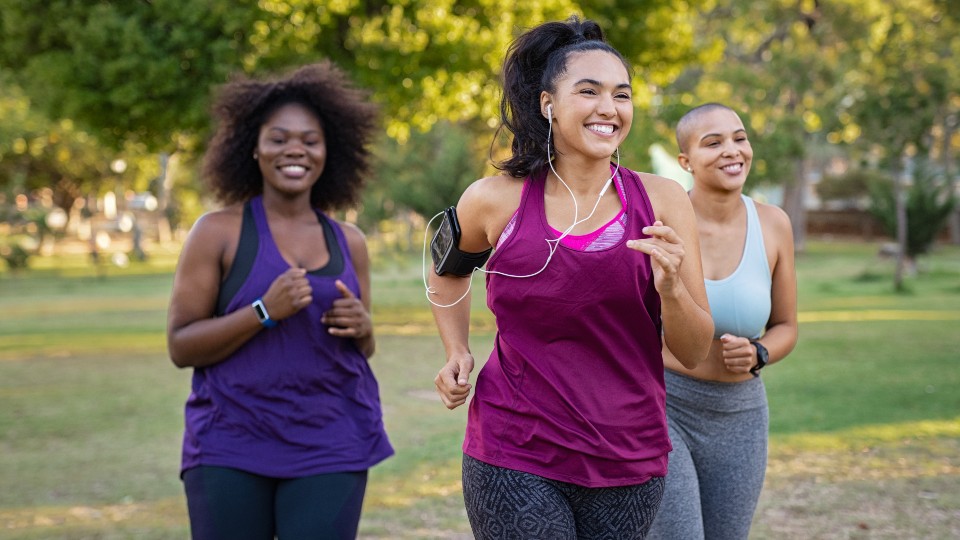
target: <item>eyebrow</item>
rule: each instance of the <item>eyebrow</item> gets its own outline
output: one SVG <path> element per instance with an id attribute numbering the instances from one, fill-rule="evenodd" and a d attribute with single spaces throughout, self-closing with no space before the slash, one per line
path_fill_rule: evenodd
<path id="1" fill-rule="evenodd" d="M 578 80 L 574 84 L 575 86 L 581 84 L 590 84 L 596 86 L 603 86 L 599 81 L 592 79 L 585 79 L 587 78 Z M 617 89 L 624 88 L 633 88 L 629 83 L 621 83 L 616 86 Z"/>
<path id="2" fill-rule="evenodd" d="M 266 128 L 269 130 L 274 130 L 279 131 L 285 133 L 301 133 L 305 134 L 314 133 L 319 133 L 323 130 L 310 129 L 303 131 L 293 130 L 277 126 L 270 126 Z"/>
<path id="3" fill-rule="evenodd" d="M 723 135 L 719 133 L 709 133 L 704 135 L 698 140 L 701 141 L 710 137 L 719 137 Z M 742 133 L 746 134 L 746 132 L 745 128 L 740 128 L 742 129 L 738 129 L 733 132 L 735 134 Z"/>

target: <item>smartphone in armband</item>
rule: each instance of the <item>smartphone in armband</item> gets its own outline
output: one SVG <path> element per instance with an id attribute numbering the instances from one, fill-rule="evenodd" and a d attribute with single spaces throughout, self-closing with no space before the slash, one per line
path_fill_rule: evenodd
<path id="1" fill-rule="evenodd" d="M 462 251 L 458 248 L 461 234 L 455 206 L 450 206 L 443 211 L 443 219 L 431 243 L 431 253 L 437 275 L 443 275 L 447 273 L 462 277 L 470 276 L 475 269 L 483 266 L 491 253 L 492 249 L 477 253 L 468 253 Z"/>

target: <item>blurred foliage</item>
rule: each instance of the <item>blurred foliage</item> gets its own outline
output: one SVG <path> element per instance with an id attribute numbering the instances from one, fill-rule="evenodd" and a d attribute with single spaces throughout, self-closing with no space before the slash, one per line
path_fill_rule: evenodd
<path id="1" fill-rule="evenodd" d="M 15 272 L 27 268 L 31 253 L 22 245 L 18 238 L 6 238 L 0 245 L 0 256 L 6 264 L 9 270 Z"/>
<path id="2" fill-rule="evenodd" d="M 911 258 L 927 253 L 938 233 L 943 230 L 944 224 L 957 202 L 951 186 L 937 169 L 927 162 L 922 161 L 917 164 L 912 176 L 912 182 L 906 190 L 907 238 L 906 255 Z M 878 177 L 870 185 L 871 213 L 876 216 L 890 235 L 896 237 L 897 220 L 895 199 L 896 194 L 894 181 L 888 177 Z"/>
<path id="3" fill-rule="evenodd" d="M 39 4 L 10 0 L 0 0 L 0 65 L 16 73 L 16 80 L 36 104 L 52 118 L 70 118 L 92 132 L 103 142 L 118 149 L 129 141 L 146 143 L 153 151 L 174 150 L 171 135 L 180 131 L 192 132 L 204 129 L 208 122 L 206 107 L 210 85 L 223 81 L 237 69 L 239 56 L 252 52 L 249 34 L 260 11 L 251 0 L 135 0 L 114 2 L 98 0 L 49 0 Z"/>
<path id="4" fill-rule="evenodd" d="M 385 105 L 387 134 L 403 142 L 413 127 L 425 132 L 438 121 L 473 122 L 490 127 L 497 117 L 498 87 L 496 77 L 506 47 L 519 31 L 545 20 L 563 19 L 575 13 L 597 18 L 628 57 L 637 64 L 644 79 L 663 84 L 684 65 L 699 58 L 699 50 L 693 46 L 692 10 L 708 0 L 635 0 L 627 2 L 530 1 L 519 3 L 507 0 L 462 1 L 446 0 L 239 0 L 149 0 L 114 2 L 99 0 L 51 0 L 32 6 L 19 0 L 0 0 L 0 65 L 11 70 L 32 98 L 53 118 L 72 118 L 115 146 L 134 139 L 156 150 L 176 151 L 173 133 L 202 133 L 207 127 L 207 105 L 211 86 L 225 82 L 232 73 L 258 74 L 329 57 L 351 73 L 361 85 L 375 90 L 375 100 Z"/>
<path id="5" fill-rule="evenodd" d="M 379 210 L 365 204 L 364 209 L 385 218 L 391 215 L 396 205 L 412 210 L 418 214 L 429 217 L 447 207 L 456 204 L 465 188 L 482 175 L 484 164 L 480 156 L 487 145 L 477 139 L 471 131 L 462 126 L 442 122 L 426 133 L 416 133 L 404 144 L 389 139 L 380 146 L 378 173 L 379 185 L 368 194 L 367 202 L 374 197 L 379 199 Z"/>
<path id="6" fill-rule="evenodd" d="M 892 183 L 889 176 L 880 171 L 858 167 L 849 170 L 842 174 L 825 176 L 817 185 L 817 195 L 824 201 L 844 201 L 855 200 L 870 195 L 872 184 L 883 183 Z"/>
<path id="7" fill-rule="evenodd" d="M 655 85 L 669 82 L 686 64 L 716 57 L 693 39 L 694 10 L 711 0 L 556 1 L 352 0 L 126 0 L 51 0 L 35 6 L 18 0 L 0 0 L 0 84 L 15 93 L 20 114 L 37 118 L 35 131 L 24 118 L 3 115 L 13 132 L 0 132 L 0 185 L 28 192 L 37 184 L 51 185 L 66 177 L 80 191 L 98 193 L 112 179 L 106 166 L 120 154 L 132 165 L 138 155 L 162 153 L 182 157 L 171 166 L 172 181 L 157 187 L 146 174 L 146 187 L 167 202 L 169 218 L 191 221 L 201 207 L 195 163 L 209 134 L 208 107 L 212 89 L 236 74 L 260 75 L 329 57 L 352 74 L 358 85 L 372 90 L 372 98 L 383 106 L 386 136 L 380 154 L 412 153 L 402 146 L 418 132 L 427 140 L 443 138 L 428 132 L 437 124 L 441 133 L 455 124 L 486 143 L 498 120 L 499 83 L 497 76 L 507 46 L 521 31 L 543 21 L 577 14 L 597 19 L 636 68 L 638 106 L 647 104 Z M 386 176 L 406 183 L 370 195 L 384 200 L 367 208 L 435 208 L 436 201 L 411 199 L 410 193 L 438 195 L 446 204 L 454 190 L 409 189 L 433 181 L 413 182 L 411 177 L 421 166 L 450 167 L 425 158 L 406 174 L 394 174 L 385 160 Z M 61 139 L 75 138 L 93 146 L 79 159 L 69 159 L 64 151 L 28 156 L 29 167 L 10 162 L 26 152 L 3 147 L 11 141 L 25 148 L 35 133 L 50 134 L 58 122 L 66 122 L 71 132 Z M 474 144 L 475 155 L 462 163 L 480 163 L 484 144 Z M 77 172 L 58 174 L 68 161 Z M 0 109 L 11 102 L 5 90 Z M 122 181 L 132 184 L 130 171 Z M 482 167 L 471 172 L 480 177 Z"/>
<path id="8" fill-rule="evenodd" d="M 490 172 L 489 158 L 507 148 L 506 140 L 490 141 L 498 121 L 499 69 L 508 44 L 522 31 L 542 21 L 578 14 L 599 21 L 613 44 L 633 63 L 636 112 L 633 131 L 621 150 L 624 165 L 642 170 L 650 164 L 645 150 L 655 141 L 674 149 L 672 127 L 686 110 L 705 101 L 721 101 L 741 112 L 756 154 L 749 184 L 799 186 L 807 169 L 826 170 L 829 148 L 841 148 L 845 158 L 894 175 L 905 153 L 942 162 L 960 154 L 960 137 L 950 128 L 960 116 L 960 4 L 957 0 L 769 0 L 589 0 L 189 0 L 51 0 L 41 3 L 0 0 L 0 193 L 28 193 L 45 186 L 55 189 L 57 204 L 114 189 L 149 190 L 163 200 L 168 219 L 188 225 L 206 206 L 198 180 L 197 162 L 209 133 L 208 105 L 212 90 L 235 74 L 261 75 L 328 57 L 339 64 L 383 107 L 384 134 L 374 151 L 379 161 L 359 219 L 373 230 L 384 220 L 410 210 L 426 218 L 456 201 L 467 183 Z M 129 165 L 122 178 L 110 171 L 108 164 L 121 156 Z M 169 156 L 169 170 L 161 168 L 158 155 Z"/>

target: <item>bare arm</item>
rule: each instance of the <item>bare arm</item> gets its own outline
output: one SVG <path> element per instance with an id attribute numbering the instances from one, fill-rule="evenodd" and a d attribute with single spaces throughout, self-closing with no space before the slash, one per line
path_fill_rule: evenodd
<path id="1" fill-rule="evenodd" d="M 168 315 L 167 334 L 168 349 L 172 362 L 179 367 L 202 367 L 221 362 L 259 332 L 264 330 L 252 308 L 240 309 L 220 317 L 216 317 L 216 301 L 224 270 L 223 258 L 229 247 L 234 247 L 240 228 L 240 214 L 223 211 L 204 216 L 195 224 L 183 248 L 175 275 Z M 302 269 L 291 269 L 276 279 L 262 299 L 271 317 L 278 320 L 288 317 L 310 302 L 310 289 Z"/>
<path id="2" fill-rule="evenodd" d="M 465 403 L 471 389 L 468 379 L 476 363 L 469 347 L 469 327 L 471 300 L 468 290 L 471 277 L 460 277 L 447 274 L 438 277 L 432 267 L 429 274 L 430 295 L 432 310 L 446 354 L 447 362 L 435 377 L 435 384 L 443 402 L 448 408 L 453 409 Z M 493 246 L 517 205 L 509 203 L 514 198 L 519 202 L 520 183 L 514 179 L 495 177 L 478 180 L 464 192 L 456 208 L 461 230 L 460 249 L 466 252 L 481 252 Z"/>
<path id="3" fill-rule="evenodd" d="M 652 237 L 641 240 L 631 240 L 627 246 L 649 254 L 653 265 L 655 285 L 661 298 L 664 343 L 678 360 L 689 369 L 694 368 L 708 355 L 714 328 L 710 313 L 703 279 L 696 219 L 688 197 L 680 185 L 671 180 L 651 175 L 641 175 L 659 221 L 643 230 Z"/>
<path id="4" fill-rule="evenodd" d="M 776 262 L 772 265 L 771 314 L 765 333 L 759 340 L 769 351 L 769 363 L 777 362 L 787 356 L 794 348 L 798 339 L 797 290 L 793 233 L 789 218 L 783 210 L 776 206 L 758 205 L 766 245 L 768 252 L 776 249 Z"/>

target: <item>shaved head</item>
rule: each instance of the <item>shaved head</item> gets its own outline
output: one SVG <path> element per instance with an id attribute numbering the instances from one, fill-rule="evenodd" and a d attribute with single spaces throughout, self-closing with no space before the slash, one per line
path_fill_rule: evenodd
<path id="1" fill-rule="evenodd" d="M 698 121 L 704 114 L 719 110 L 724 110 L 732 112 L 736 114 L 734 110 L 727 106 L 719 103 L 708 103 L 698 106 L 688 111 L 679 121 L 676 127 L 676 138 L 680 152 L 685 153 L 687 149 L 687 141 Z"/>

